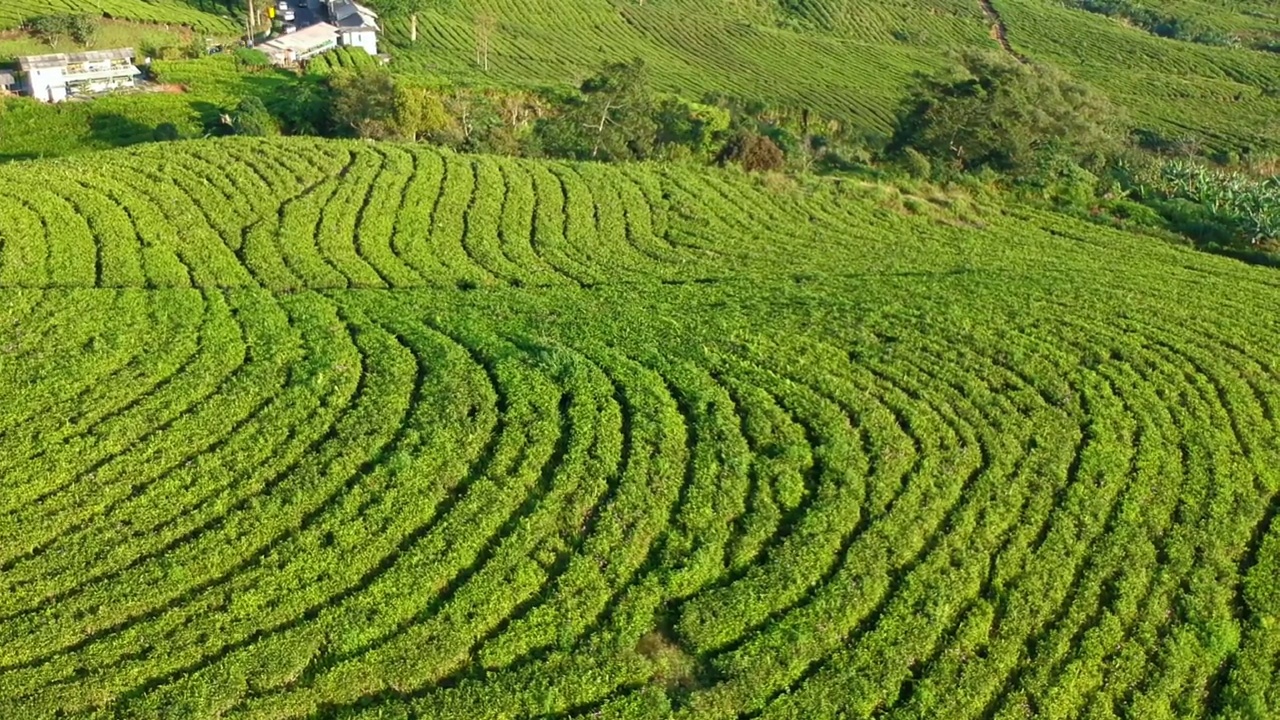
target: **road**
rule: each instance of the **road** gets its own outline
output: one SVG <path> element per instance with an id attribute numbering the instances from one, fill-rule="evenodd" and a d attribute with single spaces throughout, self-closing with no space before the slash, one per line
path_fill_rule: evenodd
<path id="1" fill-rule="evenodd" d="M 288 4 L 290 8 L 295 11 L 295 19 L 291 22 L 299 30 L 324 20 L 323 13 L 320 7 L 318 0 L 291 0 Z"/>

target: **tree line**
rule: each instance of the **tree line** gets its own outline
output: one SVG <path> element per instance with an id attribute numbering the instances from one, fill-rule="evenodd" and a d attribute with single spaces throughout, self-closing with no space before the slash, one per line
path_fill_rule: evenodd
<path id="1" fill-rule="evenodd" d="M 376 63 L 349 68 L 312 60 L 312 69 L 300 76 L 297 93 L 267 101 L 248 96 L 223 117 L 215 132 L 260 135 L 286 132 L 429 143 L 469 152 L 610 162 L 651 160 L 710 163 L 734 163 L 753 171 L 779 170 L 787 166 L 785 147 L 797 141 L 783 125 L 749 105 L 719 96 L 696 101 L 654 92 L 646 64 L 639 59 L 605 65 L 575 88 L 531 90 L 458 86 L 443 82 L 395 76 Z"/>
<path id="2" fill-rule="evenodd" d="M 89 47 L 95 42 L 100 28 L 101 16 L 89 13 L 55 13 L 33 17 L 26 20 L 24 26 L 32 35 L 49 45 L 55 51 L 62 42 L 69 40 L 83 47 Z"/>

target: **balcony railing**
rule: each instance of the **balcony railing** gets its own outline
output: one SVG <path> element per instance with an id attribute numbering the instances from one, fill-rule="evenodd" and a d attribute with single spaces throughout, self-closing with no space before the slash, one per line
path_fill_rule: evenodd
<path id="1" fill-rule="evenodd" d="M 64 72 L 64 76 L 67 81 L 105 79 L 119 77 L 134 76 L 141 73 L 133 64 L 120 67 L 115 67 L 96 70 L 75 71 L 68 69 Z"/>

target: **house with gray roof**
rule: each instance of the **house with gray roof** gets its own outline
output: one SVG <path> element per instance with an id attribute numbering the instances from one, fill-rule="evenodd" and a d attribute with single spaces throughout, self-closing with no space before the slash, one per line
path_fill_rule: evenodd
<path id="1" fill-rule="evenodd" d="M 59 102 L 71 97 L 99 93 L 132 86 L 140 72 L 133 63 L 134 51 L 127 48 L 67 54 L 63 53 L 18 57 L 18 87 L 21 92 L 43 102 Z"/>
<path id="2" fill-rule="evenodd" d="M 371 55 L 377 55 L 377 34 L 380 29 L 377 22 L 378 18 L 377 14 L 366 7 L 351 0 L 326 0 L 329 23 L 337 28 L 339 39 L 342 45 L 362 48 Z"/>

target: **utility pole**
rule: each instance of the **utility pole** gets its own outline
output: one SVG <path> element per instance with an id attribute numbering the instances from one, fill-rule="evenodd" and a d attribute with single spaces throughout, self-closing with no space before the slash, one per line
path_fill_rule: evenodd
<path id="1" fill-rule="evenodd" d="M 417 14 L 415 13 L 411 15 L 411 41 L 416 43 L 417 39 Z"/>
<path id="2" fill-rule="evenodd" d="M 247 30 L 247 46 L 252 47 L 254 43 L 255 10 L 253 0 L 248 0 L 248 17 L 246 22 Z"/>

